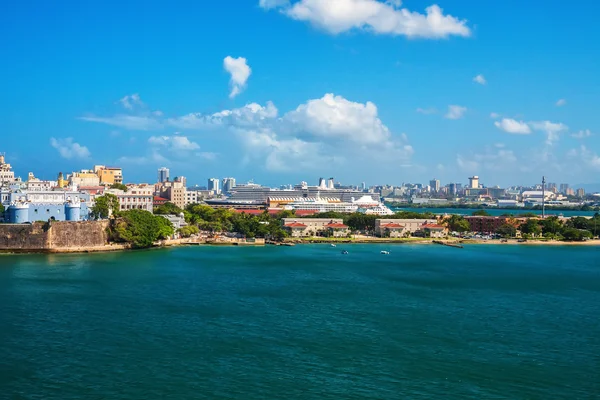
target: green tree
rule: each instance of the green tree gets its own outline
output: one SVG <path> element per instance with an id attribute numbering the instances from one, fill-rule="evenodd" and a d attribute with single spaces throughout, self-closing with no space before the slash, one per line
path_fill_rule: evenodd
<path id="1" fill-rule="evenodd" d="M 161 216 L 156 216 L 147 211 L 135 209 L 120 213 L 119 218 L 116 222 L 115 231 L 116 240 L 129 243 L 135 248 L 145 248 L 150 247 L 159 239 L 164 239 L 172 235 L 174 231 L 170 222 Z"/>
<path id="2" fill-rule="evenodd" d="M 544 235 L 548 234 L 557 235 L 562 233 L 563 227 L 562 223 L 557 216 L 551 216 L 541 220 L 542 231 Z"/>
<path id="3" fill-rule="evenodd" d="M 506 238 L 516 236 L 516 229 L 514 226 L 505 223 L 497 228 L 495 233 L 496 233 Z"/>
<path id="4" fill-rule="evenodd" d="M 0 214 L 4 213 L 5 212 L 5 208 L 0 202 Z"/>
<path id="5" fill-rule="evenodd" d="M 361 231 L 370 232 L 374 231 L 375 227 L 375 220 L 380 217 L 376 215 L 371 215 L 360 213 L 351 213 L 347 218 L 345 224 L 349 226 L 351 230 L 356 231 Z"/>
<path id="6" fill-rule="evenodd" d="M 183 212 L 183 210 L 174 204 L 170 202 L 166 202 L 166 203 L 158 206 L 154 208 L 153 213 L 159 215 L 178 215 Z"/>
<path id="7" fill-rule="evenodd" d="M 467 232 L 471 230 L 470 224 L 469 223 L 464 217 L 459 215 L 453 214 L 446 222 L 447 226 L 450 231 L 459 232 Z"/>
<path id="8" fill-rule="evenodd" d="M 588 224 L 589 220 L 587 218 L 583 217 L 572 217 L 565 223 L 565 227 L 569 228 L 582 229 L 588 229 Z"/>
<path id="9" fill-rule="evenodd" d="M 562 235 L 565 241 L 582 241 L 593 236 L 592 235 L 589 231 L 580 229 L 572 228 L 567 228 L 563 231 Z"/>
<path id="10" fill-rule="evenodd" d="M 115 183 L 110 186 L 111 189 L 115 189 L 122 190 L 122 191 L 127 192 L 128 189 L 126 185 L 119 183 Z"/>
<path id="11" fill-rule="evenodd" d="M 96 198 L 94 206 L 91 208 L 90 213 L 92 219 L 104 219 L 108 218 L 112 215 L 118 213 L 120 207 L 118 199 L 115 195 L 108 193 L 103 195 Z"/>
<path id="12" fill-rule="evenodd" d="M 490 216 L 490 214 L 485 210 L 481 209 L 481 210 L 474 211 L 472 214 L 472 216 Z"/>
<path id="13" fill-rule="evenodd" d="M 530 218 L 520 226 L 520 229 L 522 233 L 530 235 L 535 235 L 535 236 L 539 235 L 542 231 L 542 230 L 538 222 L 538 220 Z"/>
<path id="14" fill-rule="evenodd" d="M 182 236 L 180 237 L 188 238 L 193 235 L 199 233 L 199 228 L 196 226 L 190 225 L 182 227 L 178 231 L 178 233 Z"/>

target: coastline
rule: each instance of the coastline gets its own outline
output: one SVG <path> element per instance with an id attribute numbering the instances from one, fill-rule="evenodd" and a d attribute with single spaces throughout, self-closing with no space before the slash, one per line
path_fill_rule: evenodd
<path id="1" fill-rule="evenodd" d="M 118 244 L 111 244 L 103 246 L 50 249 L 0 249 L 0 255 L 31 254 L 72 254 L 103 253 L 155 249 L 185 246 L 230 246 L 253 247 L 269 245 L 288 246 L 314 244 L 389 244 L 444 245 L 455 247 L 465 245 L 505 245 L 512 246 L 516 245 L 531 246 L 600 246 L 600 239 L 577 242 L 530 240 L 523 242 L 513 239 L 504 242 L 500 240 L 462 240 L 456 239 L 446 240 L 423 238 L 399 238 L 395 239 L 374 237 L 353 239 L 341 238 L 314 238 L 288 239 L 282 242 L 274 243 L 270 242 L 248 243 L 241 244 L 237 242 L 213 240 L 207 241 L 196 241 L 192 239 L 178 239 L 162 241 L 149 248 L 139 249 L 132 248 L 128 245 Z"/>

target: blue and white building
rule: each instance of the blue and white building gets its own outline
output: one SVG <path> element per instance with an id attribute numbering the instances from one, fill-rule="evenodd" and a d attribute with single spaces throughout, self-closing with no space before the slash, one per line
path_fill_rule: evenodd
<path id="1" fill-rule="evenodd" d="M 12 223 L 27 223 L 52 220 L 61 221 L 80 221 L 89 219 L 90 195 L 70 189 L 44 190 L 37 190 L 33 191 L 22 189 L 17 185 L 11 185 L 10 187 L 0 189 L 0 200 L 5 209 L 4 218 L 5 222 Z"/>

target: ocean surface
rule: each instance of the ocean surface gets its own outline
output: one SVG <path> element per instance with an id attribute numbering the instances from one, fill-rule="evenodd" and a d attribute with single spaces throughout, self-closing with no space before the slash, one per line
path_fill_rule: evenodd
<path id="1" fill-rule="evenodd" d="M 107 254 L 71 255 L 0 255 L 0 399 L 316 399 L 600 399 L 600 247 L 568 246 L 471 245 L 461 249 L 432 245 L 305 245 L 292 247 L 193 247 Z"/>
<path id="2" fill-rule="evenodd" d="M 401 211 L 420 212 L 418 213 L 431 212 L 437 215 L 444 214 L 455 214 L 469 216 L 474 212 L 480 209 L 456 208 L 408 208 L 404 207 L 400 208 L 396 207 L 391 207 L 392 210 L 397 212 Z M 505 214 L 512 214 L 516 216 L 520 214 L 533 213 L 533 214 L 542 215 L 542 210 L 522 209 L 489 208 L 488 208 L 484 210 L 493 216 L 499 216 Z M 568 217 L 579 216 L 594 216 L 598 211 L 561 210 L 559 210 L 548 208 L 546 210 L 546 215 L 552 215 Z"/>

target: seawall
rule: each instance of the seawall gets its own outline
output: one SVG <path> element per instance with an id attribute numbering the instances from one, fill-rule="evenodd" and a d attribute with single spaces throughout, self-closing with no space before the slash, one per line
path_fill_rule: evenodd
<path id="1" fill-rule="evenodd" d="M 49 223 L 37 222 L 30 224 L 0 224 L 0 252 L 64 252 L 118 250 L 125 246 L 109 245 L 107 229 L 110 221 L 102 221 L 88 221 L 74 222 L 54 221 Z"/>

